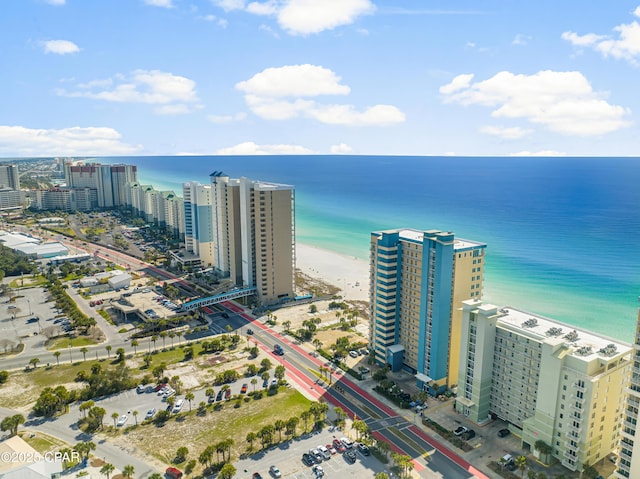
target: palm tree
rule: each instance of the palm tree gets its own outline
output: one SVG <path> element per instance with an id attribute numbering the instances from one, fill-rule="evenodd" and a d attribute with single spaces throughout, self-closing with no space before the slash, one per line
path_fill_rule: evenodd
<path id="1" fill-rule="evenodd" d="M 162 331 L 160 334 L 161 339 L 162 337 L 163 343 L 163 349 L 165 349 L 166 343 L 166 338 L 168 335 L 169 334 L 165 331 Z"/>
<path id="2" fill-rule="evenodd" d="M 123 468 L 122 472 L 123 476 L 129 479 L 132 477 L 135 471 L 134 466 L 130 465 L 125 465 Z"/>
<path id="3" fill-rule="evenodd" d="M 116 422 L 119 416 L 120 415 L 116 412 L 113 412 L 111 416 L 114 421 L 114 428 L 117 427 Z"/>
<path id="4" fill-rule="evenodd" d="M 134 410 L 132 413 L 134 417 L 136 425 L 138 425 L 137 418 L 137 417 L 139 413 L 137 410 Z"/>
<path id="5" fill-rule="evenodd" d="M 171 340 L 171 346 L 173 349 L 173 339 L 175 338 L 176 334 L 172 332 L 171 331 L 168 335 Z"/>
<path id="6" fill-rule="evenodd" d="M 538 450 L 540 454 L 540 455 L 544 457 L 545 458 L 541 460 L 546 464 L 548 461 L 548 455 L 552 453 L 553 452 L 553 448 L 547 444 L 542 440 L 537 440 L 534 445 L 534 449 Z"/>
<path id="7" fill-rule="evenodd" d="M 101 467 L 100 472 L 101 474 L 106 475 L 107 479 L 111 478 L 110 477 L 110 474 L 115 470 L 115 466 L 109 463 L 106 463 Z"/>
<path id="8" fill-rule="evenodd" d="M 179 343 L 181 340 L 182 335 L 183 335 L 182 331 L 178 331 L 175 333 L 178 338 Z"/>
<path id="9" fill-rule="evenodd" d="M 221 469 L 218 474 L 219 479 L 232 479 L 235 475 L 237 471 L 236 470 L 235 466 L 234 466 L 230 463 L 226 463 Z"/>
<path id="10" fill-rule="evenodd" d="M 40 362 L 39 358 L 35 357 L 28 362 L 33 366 L 33 370 L 34 369 L 36 368 L 38 363 Z"/>
<path id="11" fill-rule="evenodd" d="M 87 347 L 82 347 L 80 350 L 83 355 L 83 361 L 86 361 L 86 353 L 89 351 Z"/>
<path id="12" fill-rule="evenodd" d="M 56 351 L 52 354 L 55 356 L 57 363 L 58 367 L 59 365 L 59 358 L 61 354 L 61 352 L 60 351 Z"/>
<path id="13" fill-rule="evenodd" d="M 311 412 L 307 410 L 308 411 L 303 411 L 300 415 L 300 417 L 304 423 L 304 429 L 305 433 L 307 431 L 307 427 L 308 421 L 312 416 L 312 414 Z"/>
<path id="14" fill-rule="evenodd" d="M 153 341 L 154 347 L 154 351 L 156 351 L 156 342 L 158 338 L 158 336 L 157 335 L 153 335 L 151 338 L 152 343 Z"/>
<path id="15" fill-rule="evenodd" d="M 189 402 L 190 410 L 191 412 L 192 408 L 192 403 L 191 405 L 193 398 L 194 400 L 194 395 L 192 392 L 188 392 L 185 396 L 185 399 Z"/>
<path id="16" fill-rule="evenodd" d="M 521 471 L 521 475 L 523 479 L 524 479 L 524 474 L 527 468 L 527 460 L 525 456 L 521 455 L 522 456 L 518 456 L 515 460 L 515 463 L 519 470 Z"/>
<path id="17" fill-rule="evenodd" d="M 253 391 L 255 394 L 256 385 L 258 381 L 257 378 L 253 377 L 250 382 L 253 386 Z"/>
<path id="18" fill-rule="evenodd" d="M 105 348 L 108 354 L 109 359 L 110 357 L 110 353 L 112 349 L 112 346 L 111 345 L 107 345 Z"/>

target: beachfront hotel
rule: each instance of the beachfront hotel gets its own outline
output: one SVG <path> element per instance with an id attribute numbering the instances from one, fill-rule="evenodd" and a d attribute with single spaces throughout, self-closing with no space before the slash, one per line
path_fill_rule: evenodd
<path id="1" fill-rule="evenodd" d="M 103 208 L 116 208 L 126 206 L 128 184 L 138 182 L 137 171 L 137 166 L 124 164 L 104 165 L 97 163 L 85 163 L 78 161 L 68 161 L 64 163 L 65 184 L 68 189 L 89 188 L 92 192 L 92 209 L 96 207 Z"/>
<path id="2" fill-rule="evenodd" d="M 246 178 L 232 179 L 223 172 L 215 172 L 210 175 L 212 196 L 214 229 L 213 238 L 215 252 L 216 268 L 228 275 L 238 286 L 255 287 L 259 301 L 263 304 L 273 304 L 285 299 L 293 297 L 294 287 L 295 252 L 295 195 L 293 186 L 252 180 Z"/>
<path id="3" fill-rule="evenodd" d="M 535 445 L 540 440 L 552 449 L 551 455 L 568 469 L 581 471 L 584 465 L 592 465 L 604 458 L 616 449 L 623 417 L 625 387 L 631 370 L 631 346 L 546 318 L 509 307 L 500 308 L 477 299 L 463 301 L 462 316 L 462 334 L 456 410 L 478 424 L 483 424 L 494 418 L 499 418 L 509 423 L 509 429 L 520 438 L 522 447 L 548 463 L 549 458 L 542 457 Z"/>
<path id="4" fill-rule="evenodd" d="M 188 253 L 198 257 L 201 266 L 210 267 L 215 266 L 213 234 L 214 227 L 212 207 L 212 194 L 210 185 L 203 185 L 195 181 L 183 183 L 183 200 L 185 229 L 185 248 Z"/>
<path id="5" fill-rule="evenodd" d="M 621 430 L 617 469 L 615 473 L 616 478 L 632 479 L 640 477 L 640 436 L 636 437 L 638 426 L 638 414 L 640 407 L 640 310 L 639 308 L 636 329 L 635 343 L 633 344 L 632 371 L 628 385 L 623 420 Z"/>
<path id="6" fill-rule="evenodd" d="M 370 305 L 371 311 L 370 340 L 377 364 L 385 364 L 394 371 L 404 369 L 415 375 L 419 387 L 432 393 L 445 387 L 452 387 L 457 385 L 460 344 L 461 308 L 463 300 L 482 297 L 484 263 L 486 244 L 455 238 L 453 233 L 434 230 L 396 229 L 371 233 L 370 280 Z"/>

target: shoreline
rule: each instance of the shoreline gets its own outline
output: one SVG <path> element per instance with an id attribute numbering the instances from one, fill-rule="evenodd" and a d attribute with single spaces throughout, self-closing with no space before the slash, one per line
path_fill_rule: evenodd
<path id="1" fill-rule="evenodd" d="M 369 266 L 367 261 L 304 243 L 296 243 L 296 268 L 308 275 L 340 288 L 343 297 L 348 300 L 369 301 Z"/>

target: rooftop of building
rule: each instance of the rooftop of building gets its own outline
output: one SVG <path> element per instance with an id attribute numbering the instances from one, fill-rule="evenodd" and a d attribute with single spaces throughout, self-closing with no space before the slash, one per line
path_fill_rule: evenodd
<path id="1" fill-rule="evenodd" d="M 592 360 L 594 354 L 604 358 L 625 354 L 633 349 L 631 345 L 615 339 L 589 331 L 555 320 L 508 306 L 500 308 L 490 304 L 484 304 L 479 300 L 470 300 L 465 302 L 469 304 L 477 303 L 479 308 L 486 311 L 497 310 L 498 318 L 498 324 L 511 330 L 521 331 L 524 335 L 535 338 L 541 341 L 560 342 L 571 348 L 571 355 L 586 360 Z"/>
<path id="2" fill-rule="evenodd" d="M 70 251 L 62 243 L 56 242 L 51 242 L 47 243 L 37 244 L 32 243 L 19 245 L 13 249 L 26 255 L 48 256 L 53 255 L 58 256 L 65 255 Z"/>
<path id="3" fill-rule="evenodd" d="M 16 232 L 12 232 L 0 231 L 0 242 L 2 245 L 13 249 L 14 248 L 20 245 L 27 244 L 35 244 L 40 243 L 40 239 L 21 233 Z"/>
<path id="4" fill-rule="evenodd" d="M 377 233 L 399 233 L 400 238 L 418 243 L 422 243 L 424 240 L 425 234 L 436 236 L 454 236 L 454 250 L 456 251 L 481 247 L 486 248 L 486 243 L 477 242 L 477 241 L 460 238 L 455 238 L 455 237 L 453 232 L 445 232 L 437 230 L 422 230 L 411 228 L 397 228 L 399 229 L 394 229 L 376 232 Z"/>

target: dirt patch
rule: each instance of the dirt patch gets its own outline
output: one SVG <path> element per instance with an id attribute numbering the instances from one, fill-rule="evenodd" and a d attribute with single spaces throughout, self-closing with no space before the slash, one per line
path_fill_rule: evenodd
<path id="1" fill-rule="evenodd" d="M 227 362 L 228 359 L 224 356 L 218 356 L 210 358 L 207 360 L 210 365 L 215 366 L 225 362 Z"/>
<path id="2" fill-rule="evenodd" d="M 104 460 L 97 458 L 93 458 L 90 462 L 90 466 L 93 467 L 101 467 L 105 464 L 106 464 Z"/>

